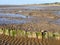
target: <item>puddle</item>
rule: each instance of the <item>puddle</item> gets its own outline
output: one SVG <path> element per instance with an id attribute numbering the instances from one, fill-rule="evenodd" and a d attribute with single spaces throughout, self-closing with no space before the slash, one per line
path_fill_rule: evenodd
<path id="1" fill-rule="evenodd" d="M 20 24 L 29 22 L 31 21 L 25 20 L 11 20 L 4 18 L 0 18 L 0 24 Z"/>
<path id="2" fill-rule="evenodd" d="M 53 21 L 52 23 L 60 25 L 60 19 Z"/>
<path id="3" fill-rule="evenodd" d="M 11 14 L 7 13 L 9 14 L 1 13 L 0 12 L 0 17 L 5 17 L 3 16 L 8 17 L 13 17 L 24 18 L 31 18 L 31 16 L 26 16 L 19 14 Z"/>

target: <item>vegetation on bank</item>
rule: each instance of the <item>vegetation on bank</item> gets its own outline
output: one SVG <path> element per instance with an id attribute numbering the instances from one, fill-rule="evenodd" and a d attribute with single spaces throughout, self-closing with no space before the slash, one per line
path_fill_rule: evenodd
<path id="1" fill-rule="evenodd" d="M 0 34 L 4 34 L 10 36 L 16 37 L 20 37 L 24 36 L 22 37 L 34 38 L 39 38 L 37 39 L 46 38 L 53 38 L 60 39 L 60 33 L 56 32 L 44 32 L 42 35 L 42 32 L 33 32 L 21 30 L 10 30 L 6 29 L 4 30 L 0 29 Z"/>

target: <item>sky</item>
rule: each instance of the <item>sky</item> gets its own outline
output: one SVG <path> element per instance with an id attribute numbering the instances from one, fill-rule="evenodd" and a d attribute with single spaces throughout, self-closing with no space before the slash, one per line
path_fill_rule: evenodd
<path id="1" fill-rule="evenodd" d="M 26 4 L 36 4 L 47 3 L 58 2 L 60 2 L 60 0 L 0 0 L 0 5 L 15 5 Z"/>

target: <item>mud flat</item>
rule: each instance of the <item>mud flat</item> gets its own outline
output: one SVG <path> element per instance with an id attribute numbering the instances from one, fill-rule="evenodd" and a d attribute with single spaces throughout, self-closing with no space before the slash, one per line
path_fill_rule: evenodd
<path id="1" fill-rule="evenodd" d="M 39 30 L 39 31 L 43 30 L 47 30 L 52 31 L 50 30 L 59 31 L 60 27 L 59 29 L 60 25 L 60 20 L 59 22 L 60 18 L 60 13 L 59 15 L 60 10 L 60 6 L 7 6 L 2 8 L 0 5 L 0 24 L 3 24 L 1 25 L 6 24 L 8 24 L 11 25 L 9 24 L 13 25 L 13 24 L 17 26 L 17 24 L 21 25 L 21 27 L 20 25 L 21 29 L 26 30 L 33 30 L 34 31 Z"/>

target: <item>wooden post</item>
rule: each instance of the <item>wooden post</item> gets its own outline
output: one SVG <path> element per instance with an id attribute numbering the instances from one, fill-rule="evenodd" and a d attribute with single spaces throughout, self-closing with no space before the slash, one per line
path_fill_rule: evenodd
<path id="1" fill-rule="evenodd" d="M 8 29 L 9 37 L 10 35 L 10 29 Z"/>
<path id="2" fill-rule="evenodd" d="M 47 31 L 42 30 L 41 34 L 42 32 L 42 45 L 44 45 L 44 41 L 45 37 Z"/>
<path id="3" fill-rule="evenodd" d="M 5 29 L 3 28 L 2 28 L 4 36 L 5 34 Z"/>
<path id="4" fill-rule="evenodd" d="M 27 31 L 25 31 L 26 39 L 27 37 Z"/>

